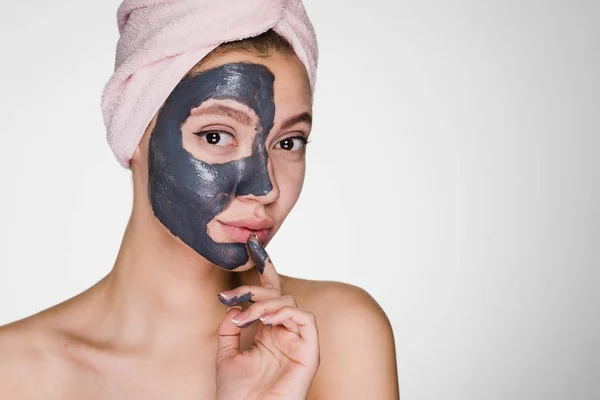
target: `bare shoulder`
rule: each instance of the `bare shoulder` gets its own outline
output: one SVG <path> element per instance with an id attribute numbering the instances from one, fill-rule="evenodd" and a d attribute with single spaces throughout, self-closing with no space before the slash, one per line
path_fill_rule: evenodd
<path id="1" fill-rule="evenodd" d="M 47 309 L 23 319 L 0 327 L 0 399 L 8 398 L 17 400 L 24 399 L 44 398 L 50 400 L 60 398 L 65 393 L 61 393 L 65 382 L 65 364 L 63 359 L 65 336 L 62 328 L 68 308 L 68 302 Z"/>
<path id="2" fill-rule="evenodd" d="M 48 376 L 46 372 L 50 369 L 50 360 L 45 349 L 46 336 L 37 315 L 0 327 L 0 398 L 23 399 L 34 398 L 40 387 L 44 386 L 45 380 Z"/>
<path id="3" fill-rule="evenodd" d="M 285 292 L 295 297 L 300 307 L 313 312 L 318 317 L 334 318 L 336 323 L 349 322 L 356 318 L 369 318 L 378 323 L 389 324 L 386 314 L 373 297 L 365 290 L 357 286 L 345 283 L 333 281 L 318 281 L 282 276 L 282 280 Z"/>
<path id="4" fill-rule="evenodd" d="M 313 312 L 316 317 L 319 333 L 321 364 L 310 393 L 310 399 L 350 399 L 375 398 L 383 400 L 399 398 L 395 343 L 392 326 L 384 310 L 370 294 L 362 288 L 345 283 L 330 281 L 312 281 L 282 276 L 282 282 L 285 292 L 295 297 L 300 308 Z"/>

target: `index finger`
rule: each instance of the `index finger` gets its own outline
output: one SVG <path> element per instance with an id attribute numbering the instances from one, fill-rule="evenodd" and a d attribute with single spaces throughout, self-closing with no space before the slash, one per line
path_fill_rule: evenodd
<path id="1" fill-rule="evenodd" d="M 251 234 L 247 243 L 250 255 L 256 264 L 260 277 L 261 284 L 263 287 L 270 288 L 282 289 L 280 277 L 276 271 L 272 262 L 260 240 L 256 234 Z"/>

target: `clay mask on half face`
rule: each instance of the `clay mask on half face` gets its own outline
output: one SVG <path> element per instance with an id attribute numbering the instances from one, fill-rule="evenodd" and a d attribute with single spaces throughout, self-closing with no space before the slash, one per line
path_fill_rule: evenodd
<path id="1" fill-rule="evenodd" d="M 217 243 L 208 235 L 207 224 L 223 211 L 236 196 L 250 195 L 263 196 L 273 190 L 267 167 L 268 159 L 266 138 L 273 125 L 275 111 L 274 98 L 274 74 L 264 65 L 248 63 L 231 63 L 219 66 L 182 80 L 171 93 L 158 115 L 149 143 L 149 194 L 154 214 L 172 233 L 209 261 L 230 271 L 245 264 L 249 257 L 245 245 L 241 243 Z M 220 164 L 209 164 L 193 157 L 183 146 L 181 127 L 193 110 L 209 99 L 236 101 L 251 109 L 259 117 L 250 156 Z"/>

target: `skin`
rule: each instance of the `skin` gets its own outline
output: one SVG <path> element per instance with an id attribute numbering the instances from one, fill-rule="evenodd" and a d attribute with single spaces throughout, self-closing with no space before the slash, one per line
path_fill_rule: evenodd
<path id="1" fill-rule="evenodd" d="M 302 280 L 278 274 L 268 255 L 259 248 L 249 254 L 248 261 L 233 272 L 208 260 L 170 231 L 155 215 L 149 196 L 149 151 L 151 134 L 156 124 L 156 116 L 149 126 L 132 159 L 134 198 L 133 210 L 114 267 L 106 277 L 83 293 L 37 314 L 0 328 L 0 398 L 23 399 L 129 399 L 133 398 L 156 399 L 244 399 L 244 390 L 260 386 L 273 398 L 289 398 L 289 388 L 307 389 L 301 396 L 310 399 L 397 399 L 399 395 L 393 334 L 387 317 L 370 295 L 360 288 L 342 283 Z M 303 66 L 294 56 L 276 54 L 266 58 L 244 53 L 227 53 L 212 60 L 203 68 L 208 69 L 229 63 L 251 63 L 264 65 L 273 73 L 275 114 L 272 128 L 264 141 L 269 155 L 266 167 L 273 188 L 263 195 L 250 194 L 235 196 L 219 216 L 229 220 L 249 215 L 272 218 L 276 233 L 298 199 L 304 178 L 305 160 L 302 153 L 292 154 L 274 149 L 279 139 L 294 133 L 310 133 L 310 126 L 304 121 L 282 131 L 282 122 L 298 113 L 311 112 L 311 96 Z M 280 345 L 289 345 L 313 325 L 318 327 L 318 333 L 299 354 L 311 356 L 301 361 L 309 367 L 306 373 L 281 367 L 276 358 L 263 357 L 259 368 L 280 368 L 284 378 L 272 379 L 273 385 L 264 385 L 257 379 L 239 379 L 253 369 L 244 368 L 240 353 L 255 357 L 257 339 L 265 342 L 265 348 L 281 340 Z M 224 154 L 212 154 L 193 140 L 195 135 L 183 129 L 182 145 L 191 154 L 210 163 Z M 251 154 L 255 131 L 251 130 L 245 135 L 240 134 L 240 143 L 229 159 L 240 159 Z M 214 243 L 227 242 L 214 217 L 205 227 Z M 259 274 L 252 259 L 253 253 L 265 263 L 263 274 Z M 238 326 L 275 313 L 279 316 L 252 323 L 243 329 Z M 228 310 L 225 304 L 239 304 L 246 314 L 236 308 Z M 247 392 L 250 399 L 257 393 Z"/>

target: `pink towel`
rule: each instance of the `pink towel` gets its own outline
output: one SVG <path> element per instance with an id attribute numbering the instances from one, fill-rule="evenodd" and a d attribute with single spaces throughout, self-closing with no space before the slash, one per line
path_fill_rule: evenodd
<path id="1" fill-rule="evenodd" d="M 116 53 L 115 71 L 104 89 L 102 97 L 102 110 L 109 144 L 118 160 L 126 168 L 146 128 L 164 101 L 184 75 L 199 61 L 220 44 L 255 36 L 272 29 L 288 40 L 307 70 L 313 92 L 315 82 L 318 53 L 316 37 L 301 0 L 125 0 L 118 9 L 117 16 L 120 35 Z"/>

